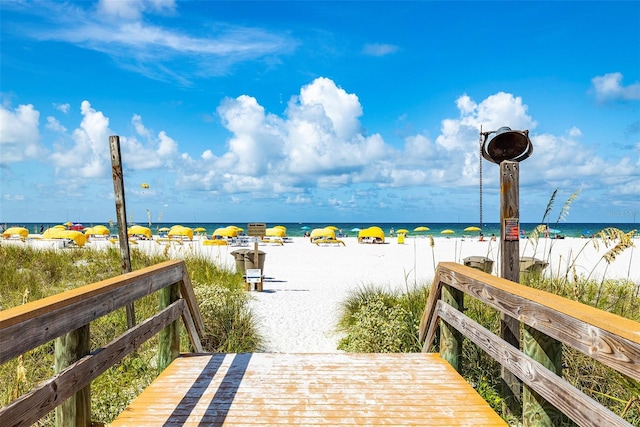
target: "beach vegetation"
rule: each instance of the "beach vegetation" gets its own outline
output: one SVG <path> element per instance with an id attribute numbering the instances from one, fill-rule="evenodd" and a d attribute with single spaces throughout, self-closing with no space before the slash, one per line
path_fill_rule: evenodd
<path id="1" fill-rule="evenodd" d="M 541 224 L 533 230 L 524 245 L 535 245 L 534 253 L 538 253 L 538 244 L 549 245 L 542 248 L 543 262 L 550 266 L 548 274 L 522 273 L 520 283 L 640 322 L 640 284 L 624 279 L 608 279 L 605 274 L 596 278 L 594 272 L 600 263 L 610 264 L 626 250 L 634 251 L 636 230 L 625 232 L 613 227 L 606 228 L 590 236 L 578 252 L 568 254 L 558 262 L 550 258 L 554 239 L 540 239 L 549 229 L 549 219 L 557 194 L 555 189 L 547 205 Z M 352 292 L 342 304 L 339 325 L 343 334 L 339 349 L 353 352 L 404 351 L 422 351 L 418 338 L 418 329 L 429 291 L 430 285 L 424 285 L 405 294 L 388 292 L 381 286 L 369 285 Z M 640 425 L 640 383 L 567 346 L 563 350 L 563 378 L 581 391 L 622 417 L 633 425 Z M 465 338 L 462 348 L 461 374 L 498 413 L 502 413 L 503 400 L 501 396 L 501 366 L 469 340 Z M 500 313 L 471 297 L 465 295 L 464 307 L 466 315 L 495 334 L 500 335 Z M 580 266 L 582 254 L 590 244 L 597 250 L 607 249 L 600 259 L 588 267 Z M 571 204 L 580 195 L 578 191 L 571 195 L 562 207 L 554 227 L 567 217 Z M 420 302 L 409 310 L 406 306 L 407 299 Z M 522 421 L 512 417 L 506 420 L 516 426 Z M 575 425 L 564 416 L 563 425 Z M 429 351 L 437 351 L 437 342 Z M 632 272 L 631 257 L 628 271 Z M 431 250 L 435 251 L 432 239 Z"/>
<path id="2" fill-rule="evenodd" d="M 0 280 L 1 310 L 122 274 L 120 251 L 116 247 L 105 250 L 70 249 L 66 250 L 42 250 L 23 245 L 0 245 Z M 206 335 L 201 339 L 207 352 L 249 352 L 258 350 L 262 344 L 262 338 L 257 329 L 256 317 L 250 310 L 242 276 L 234 272 L 222 269 L 203 256 L 187 254 L 185 261 L 203 317 Z M 154 337 L 92 382 L 92 420 L 108 424 L 157 376 L 157 337 Z M 4 406 L 54 374 L 53 364 L 53 341 L 28 352 L 20 357 L 0 365 L 0 405 Z M 126 311 L 121 309 L 91 323 L 92 349 L 107 343 L 126 330 Z M 132 247 L 131 262 L 133 270 L 156 264 L 170 259 L 165 255 L 149 255 Z M 158 297 L 151 294 L 135 303 L 136 319 L 142 319 L 157 313 Z M 181 326 L 181 352 L 191 351 L 187 334 Z M 54 416 L 50 413 L 37 425 L 51 425 Z"/>
<path id="3" fill-rule="evenodd" d="M 390 292 L 381 286 L 370 285 L 354 290 L 342 304 L 339 325 L 344 335 L 337 348 L 350 352 L 420 352 L 422 348 L 418 340 L 418 329 L 430 286 L 426 285 L 416 288 L 405 294 Z M 563 378 L 583 392 L 624 418 L 633 425 L 640 425 L 640 384 L 569 347 L 565 347 L 563 354 Z M 530 286 L 590 305 L 640 322 L 640 296 L 636 294 L 636 284 L 625 280 L 589 281 L 582 280 L 571 287 L 558 287 L 558 279 L 548 279 L 540 277 L 538 281 L 529 283 Z M 500 365 L 481 349 L 465 338 L 462 351 L 461 374 L 499 414 L 502 408 Z M 500 316 L 497 311 L 472 298 L 465 297 L 465 314 L 481 325 L 499 335 L 500 327 Z M 568 419 L 564 425 L 574 425 Z M 437 351 L 437 344 L 430 351 Z M 518 420 L 509 419 L 510 423 Z"/>
<path id="4" fill-rule="evenodd" d="M 338 349 L 350 352 L 365 352 L 382 353 L 405 352 L 418 352 L 421 348 L 416 332 L 420 324 L 422 313 L 427 300 L 428 290 L 427 286 L 415 286 L 403 293 L 387 290 L 380 286 L 366 285 L 351 291 L 341 305 L 338 326 L 339 330 L 345 333 L 344 337 L 339 341 Z"/>

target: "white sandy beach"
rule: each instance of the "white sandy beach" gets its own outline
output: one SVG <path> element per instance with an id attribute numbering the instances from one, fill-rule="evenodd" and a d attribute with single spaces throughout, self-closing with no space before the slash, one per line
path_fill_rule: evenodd
<path id="1" fill-rule="evenodd" d="M 356 237 L 344 238 L 345 246 L 317 246 L 305 238 L 293 238 L 293 242 L 282 245 L 260 245 L 259 249 L 266 253 L 264 269 L 265 280 L 262 292 L 251 291 L 251 306 L 261 320 L 262 332 L 268 341 L 263 350 L 269 352 L 336 352 L 339 335 L 334 332 L 340 304 L 352 289 L 367 285 L 377 285 L 400 290 L 404 290 L 417 284 L 430 284 L 434 276 L 434 265 L 441 261 L 462 262 L 467 256 L 482 256 L 495 260 L 493 274 L 499 271 L 499 241 L 479 241 L 475 238 L 453 238 L 435 237 L 432 249 L 429 237 L 414 237 L 408 236 L 403 244 L 398 244 L 396 238 L 387 238 L 386 244 L 358 244 Z M 537 246 L 525 239 L 520 241 L 521 255 L 547 260 L 551 263 L 544 273 L 564 276 L 569 260 L 574 260 L 577 275 L 594 278 L 628 279 L 640 284 L 640 239 L 634 238 L 636 247 L 627 249 L 610 265 L 600 258 L 608 250 L 602 243 L 597 251 L 589 239 L 567 238 L 563 239 L 539 239 Z M 235 259 L 231 252 L 242 248 L 231 246 L 203 246 L 201 241 L 171 245 L 171 256 L 181 258 L 190 253 L 198 253 L 229 269 L 235 269 Z M 136 247 L 149 252 L 164 252 L 165 246 L 154 241 L 140 241 Z M 98 248 L 114 244 L 107 241 L 91 241 L 85 246 Z M 33 240 L 37 246 L 51 246 L 51 242 Z"/>

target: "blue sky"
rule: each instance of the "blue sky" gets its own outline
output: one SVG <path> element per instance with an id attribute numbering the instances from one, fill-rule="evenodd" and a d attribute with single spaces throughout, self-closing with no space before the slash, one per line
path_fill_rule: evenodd
<path id="1" fill-rule="evenodd" d="M 567 220 L 573 222 L 631 222 L 640 215 L 640 2 L 363 2 L 240 2 L 189 2 L 157 0 L 59 2 L 1 0 L 0 222 L 105 222 L 116 217 L 108 140 L 110 135 L 120 135 L 128 217 L 131 221 L 146 222 L 148 209 L 154 222 L 478 222 L 479 213 L 478 131 L 507 127 L 530 130 L 534 154 L 520 165 L 520 215 L 523 222 L 540 221 L 552 191 L 559 188 L 553 219 L 568 196 L 580 189 Z M 483 162 L 484 222 L 499 221 L 499 167 Z"/>

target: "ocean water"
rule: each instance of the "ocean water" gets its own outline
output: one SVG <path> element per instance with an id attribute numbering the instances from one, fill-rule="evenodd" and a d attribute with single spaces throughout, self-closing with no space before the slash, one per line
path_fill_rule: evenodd
<path id="1" fill-rule="evenodd" d="M 326 226 L 334 226 L 339 229 L 336 233 L 345 236 L 357 236 L 359 229 L 364 229 L 371 226 L 380 226 L 388 236 L 392 228 L 396 231 L 402 229 L 410 230 L 408 235 L 424 235 L 456 237 L 469 236 L 477 236 L 479 232 L 465 232 L 465 228 L 478 225 L 471 223 L 406 223 L 400 222 L 364 223 L 352 222 L 330 223 L 266 223 L 267 228 L 279 225 L 286 227 L 288 237 L 300 237 L 315 228 L 322 228 Z M 548 224 L 549 228 L 556 232 L 552 234 L 567 237 L 574 237 L 589 236 L 609 227 L 614 227 L 626 232 L 633 230 L 640 230 L 640 224 L 636 223 L 573 223 L 564 222 L 556 224 Z M 215 229 L 232 225 L 240 227 L 247 230 L 248 223 L 216 223 L 206 222 L 190 223 L 180 223 L 180 225 L 194 229 L 200 227 L 205 228 L 208 235 L 212 234 Z M 38 233 L 43 230 L 58 224 L 59 223 L 25 223 L 21 224 L 3 224 L 3 226 L 22 226 L 27 228 L 30 233 Z M 485 236 L 500 235 L 500 223 L 485 223 L 482 228 L 482 232 Z M 155 235 L 160 228 L 174 226 L 178 223 L 137 223 L 150 228 Z M 87 222 L 81 224 L 87 227 L 101 224 L 107 226 L 114 235 L 118 234 L 117 224 Z M 521 223 L 519 228 L 527 234 L 539 224 L 535 223 Z M 420 226 L 424 226 L 430 229 L 424 232 L 415 232 L 414 229 Z M 455 233 L 445 235 L 440 232 L 448 229 Z"/>

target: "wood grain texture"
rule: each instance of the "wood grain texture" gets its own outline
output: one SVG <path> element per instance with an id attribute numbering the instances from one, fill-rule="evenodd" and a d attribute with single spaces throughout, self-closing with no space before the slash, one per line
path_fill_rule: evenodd
<path id="1" fill-rule="evenodd" d="M 254 425 L 394 425 L 449 426 L 505 426 L 506 424 L 453 368 L 436 354 L 419 353 L 409 354 L 281 354 L 258 353 L 248 354 L 185 355 L 175 360 L 118 418 L 111 426 L 161 426 L 204 425 L 221 426 Z"/>
<path id="2" fill-rule="evenodd" d="M 89 385 L 92 381 L 143 343 L 157 334 L 168 325 L 180 318 L 182 312 L 187 309 L 185 302 L 181 299 L 123 334 L 107 345 L 95 351 L 69 366 L 50 379 L 42 383 L 28 393 L 15 400 L 8 405 L 0 409 L 0 418 L 3 426 L 30 426 L 77 391 Z"/>
<path id="3" fill-rule="evenodd" d="M 90 329 L 89 325 L 85 325 L 60 337 L 55 340 L 54 351 L 54 360 L 55 372 L 59 373 L 90 353 L 91 346 L 90 339 Z M 90 385 L 87 385 L 65 400 L 60 405 L 55 408 L 55 423 L 56 427 L 70 426 L 88 426 L 91 422 L 91 398 Z"/>
<path id="4" fill-rule="evenodd" d="M 456 371 L 460 372 L 461 368 L 462 349 L 464 336 L 458 330 L 442 321 L 440 328 L 440 356 L 450 364 Z M 445 285 L 442 289 L 442 301 L 447 304 L 454 310 L 464 311 L 464 293 L 457 289 Z"/>
<path id="5" fill-rule="evenodd" d="M 604 426 L 618 426 L 631 427 L 628 423 L 605 407 L 587 396 L 550 370 L 458 311 L 441 301 L 437 305 L 438 316 L 457 329 L 520 379 L 543 399 L 549 402 L 581 426 L 599 427 Z M 532 418 L 540 419 L 545 415 L 541 412 L 539 418 L 534 411 L 530 411 L 526 414 Z M 539 407 L 541 410 L 546 403 Z M 539 425 L 535 423 L 527 425 Z"/>
<path id="6" fill-rule="evenodd" d="M 456 263 L 441 263 L 438 268 L 439 280 L 452 286 L 502 312 L 533 328 L 636 380 L 640 381 L 640 323 L 549 293 L 514 283 Z"/>
<path id="7" fill-rule="evenodd" d="M 174 283 L 178 282 L 183 278 L 185 269 L 184 261 L 169 261 L 150 267 L 71 290 L 6 310 L 0 311 L 0 363 L 3 363 L 38 346 L 48 342 L 72 330 L 79 328 L 104 315 L 123 307 L 127 304 Z"/>

